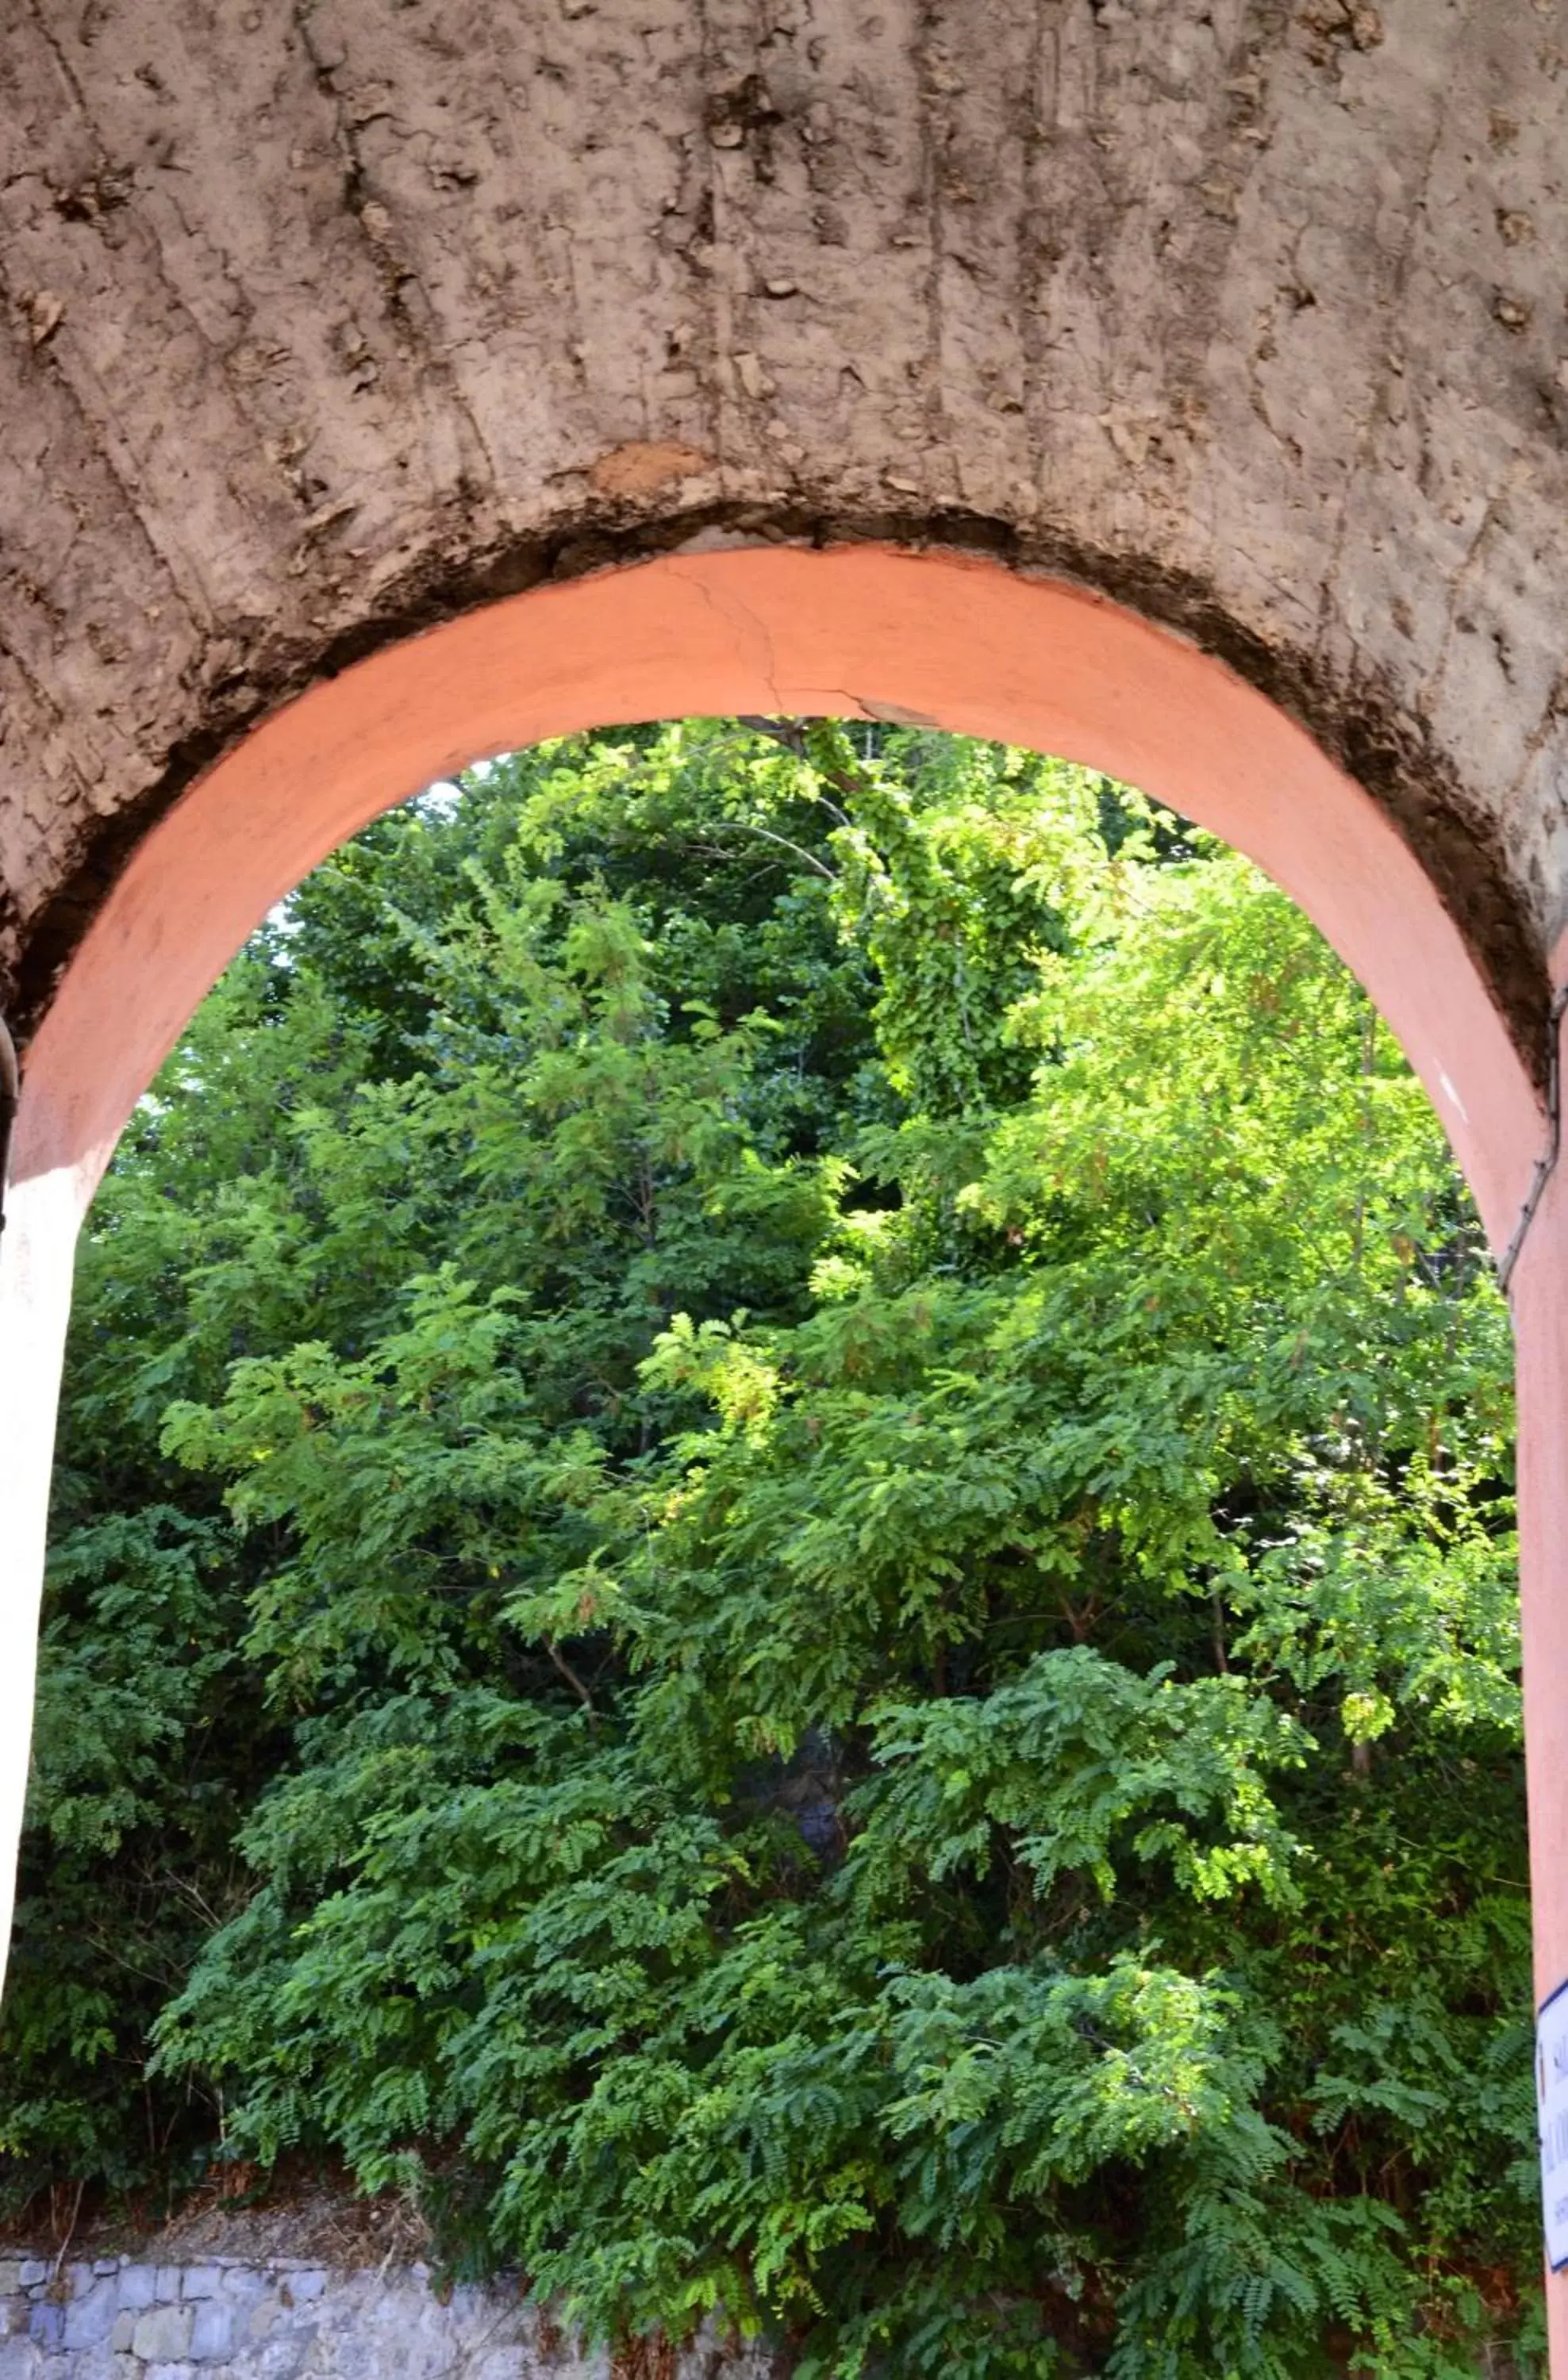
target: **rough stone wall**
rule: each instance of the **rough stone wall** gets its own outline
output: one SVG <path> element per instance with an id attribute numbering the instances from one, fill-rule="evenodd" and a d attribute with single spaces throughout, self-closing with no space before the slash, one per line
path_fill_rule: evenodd
<path id="1" fill-rule="evenodd" d="M 249 721 L 325 670 L 413 625 L 501 592 L 725 525 L 742 535 L 946 540 L 1083 577 L 1192 631 L 1292 707 L 1401 819 L 1524 1031 L 1538 1006 L 1540 953 L 1568 910 L 1562 560 L 1568 536 L 1568 0 L 12 0 L 0 23 L 0 991 L 26 1021 L 138 832 Z"/>
<path id="2" fill-rule="evenodd" d="M 514 2289 L 461 2287 L 438 2296 L 423 2265 L 342 2272 L 291 2261 L 257 2265 L 223 2259 L 185 2266 L 158 2266 L 109 2258 L 55 2268 L 43 2259 L 0 2261 L 0 2380 L 765 2380 L 766 2360 L 700 2346 L 676 2359 L 613 2364 L 606 2355 L 584 2355 Z"/>

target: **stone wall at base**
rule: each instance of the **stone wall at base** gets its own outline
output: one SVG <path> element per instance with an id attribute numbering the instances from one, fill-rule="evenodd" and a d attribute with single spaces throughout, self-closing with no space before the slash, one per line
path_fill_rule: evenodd
<path id="1" fill-rule="evenodd" d="M 764 2380 L 768 2359 L 699 2342 L 669 2366 L 642 2358 L 640 2366 L 614 2367 L 608 2354 L 584 2352 L 535 2306 L 504 2283 L 438 2292 L 423 2265 L 342 2271 L 285 2259 L 261 2265 L 227 2259 L 165 2266 L 115 2257 L 55 2266 L 45 2259 L 0 2260 L 0 2380 Z"/>

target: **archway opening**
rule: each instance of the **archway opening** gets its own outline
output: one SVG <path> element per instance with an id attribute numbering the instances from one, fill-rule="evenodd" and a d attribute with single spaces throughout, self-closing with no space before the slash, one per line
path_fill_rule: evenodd
<path id="1" fill-rule="evenodd" d="M 1511 1061 L 1511 1071 L 1488 1068 L 1505 1044 L 1486 1039 L 1489 1013 L 1460 949 L 1427 894 L 1415 941 L 1428 972 L 1414 980 L 1404 971 L 1411 962 L 1409 909 L 1401 907 L 1400 868 L 1412 865 L 1368 805 L 1331 771 L 1276 713 L 1252 714 L 1256 699 L 1218 674 L 1206 692 L 1233 696 L 1228 775 L 1222 769 L 1220 796 L 1210 787 L 1181 801 L 1183 810 L 1213 820 L 1227 793 L 1255 850 L 1265 845 L 1278 876 L 1295 875 L 1290 889 L 1299 893 L 1305 880 L 1320 895 L 1324 883 L 1337 884 L 1342 900 L 1334 917 L 1342 945 L 1362 941 L 1362 961 L 1388 985 L 1390 1005 L 1403 1005 L 1405 1025 L 1457 1140 L 1468 1147 L 1477 1170 L 1477 1194 L 1490 1200 L 1494 1216 L 1505 1211 L 1529 1125 L 1533 1150 L 1534 1107 Z M 1038 701 L 1041 676 L 1054 673 L 1051 697 L 1060 702 L 1064 678 L 1081 704 L 1088 689 L 1101 704 L 1100 716 L 1078 723 L 1077 751 L 1104 763 L 1113 744 L 1125 750 L 1158 742 L 1160 733 L 1149 709 L 1161 698 L 1149 678 L 1155 660 L 1165 660 L 1176 683 L 1189 667 L 1207 673 L 1212 666 L 1157 638 L 1138 653 L 1136 625 L 1056 590 L 1021 589 L 1004 579 L 1002 585 L 1029 600 L 1043 594 L 1065 606 L 1061 623 L 1082 632 L 1077 648 L 1065 633 L 1029 655 Z M 792 625 L 808 639 L 827 633 L 842 646 L 847 634 L 842 619 L 826 633 L 819 615 L 803 622 L 786 604 L 776 613 L 755 606 L 748 577 L 732 577 L 734 565 L 751 557 L 726 556 L 672 565 L 677 589 L 692 583 L 683 575 L 696 569 L 701 603 L 721 621 L 722 664 L 730 672 L 729 683 L 764 690 L 759 708 L 773 715 L 843 708 L 844 686 L 817 684 L 818 698 L 836 693 L 837 700 L 779 700 L 781 690 L 798 694 L 800 675 L 783 669 L 774 649 L 782 626 Z M 103 1144 L 100 1135 L 109 1110 L 101 1085 L 88 1081 L 92 1067 L 79 1063 L 73 1080 L 67 1042 L 57 1038 L 53 1077 L 41 1042 L 40 1075 L 46 1092 L 54 1092 L 53 1108 L 40 1107 L 38 1132 L 56 1126 L 55 1155 L 67 1159 L 53 1173 L 57 1194 L 68 1167 L 77 1169 L 72 1189 L 79 1195 Z M 1017 632 L 1005 602 L 997 614 L 984 601 L 956 636 L 951 612 L 942 617 L 942 605 L 973 596 L 976 577 L 984 580 L 990 599 L 991 574 L 939 569 L 940 588 L 928 577 L 915 602 L 916 582 L 903 580 L 904 570 L 925 572 L 927 565 L 893 560 L 906 610 L 893 630 L 924 623 L 929 636 L 966 651 L 975 639 L 996 638 L 1003 614 Z M 210 840 L 221 812 L 206 818 L 207 840 L 186 847 L 184 890 L 200 897 L 191 917 L 200 934 L 214 931 L 216 913 L 226 906 L 229 926 L 237 907 L 230 897 L 233 856 Z M 170 880 L 164 879 L 156 900 L 137 917 L 134 892 L 119 923 L 131 929 L 115 962 L 123 965 L 127 949 L 153 961 L 161 996 L 191 961 L 188 950 L 175 952 L 164 939 L 176 913 L 166 905 Z M 913 698 L 924 691 L 930 717 L 962 711 L 962 694 L 948 700 L 910 678 L 907 650 L 902 650 L 890 688 L 885 675 L 869 694 L 855 683 L 857 707 L 873 717 L 913 718 L 921 708 Z M 241 800 L 249 825 L 274 827 L 298 843 L 301 823 L 287 800 L 264 820 L 254 807 L 254 795 L 281 782 L 265 770 Z M 860 678 L 865 660 L 890 666 L 886 647 L 878 651 L 840 651 L 837 677 Z M 279 854 L 247 855 L 249 912 L 254 915 L 256 884 Z M 1024 667 L 1024 653 L 997 645 L 991 656 L 991 674 L 1005 680 L 1008 666 Z M 1189 756 L 1168 756 L 1161 790 L 1169 800 Z M 1511 1119 L 1506 1160 L 1497 1162 L 1496 1119 Z M 1111 646 L 1123 641 L 1121 678 L 1106 665 L 1106 629 Z M 37 1164 L 41 1140 L 31 1142 L 34 1183 L 50 1178 Z M 1397 925 L 1404 939 L 1396 950 L 1382 938 Z M 1038 636 L 1047 624 L 1039 616 L 1024 624 Z M 1238 743 L 1243 726 L 1258 731 L 1249 744 Z M 669 624 L 643 621 L 662 638 Z M 1074 687 L 1072 672 L 1076 658 L 1084 682 Z M 322 832 L 320 806 L 309 832 Z M 94 954 L 87 953 L 82 981 L 91 974 Z M 758 557 L 765 565 L 802 557 Z M 1038 735 L 1014 740 L 1040 744 L 1048 739 Z M 357 752 L 348 758 L 349 775 L 360 763 Z M 1209 754 L 1217 768 L 1221 756 L 1210 738 Z M 1267 722 L 1279 733 L 1272 739 L 1262 732 Z M 581 654 L 571 647 L 567 658 L 580 662 Z M 507 687 L 504 698 L 516 702 L 516 688 Z M 987 675 L 976 657 L 976 677 Z M 178 832 L 180 813 L 167 826 Z M 631 664 L 646 660 L 632 650 Z"/>

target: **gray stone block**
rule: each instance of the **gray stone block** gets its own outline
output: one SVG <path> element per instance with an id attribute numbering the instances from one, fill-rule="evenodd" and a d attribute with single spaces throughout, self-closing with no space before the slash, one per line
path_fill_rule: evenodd
<path id="1" fill-rule="evenodd" d="M 30 2309 L 29 2336 L 39 2347 L 57 2350 L 64 2343 L 65 2307 L 49 2300 L 40 2300 Z"/>
<path id="2" fill-rule="evenodd" d="M 25 2289 L 38 2287 L 47 2282 L 51 2277 L 52 2267 L 48 2261 L 30 2259 L 23 2261 L 19 2268 L 18 2286 Z"/>
<path id="3" fill-rule="evenodd" d="M 122 2372 L 135 2372 L 135 2366 L 114 2355 L 107 2343 L 93 2348 L 67 2355 L 46 2369 L 60 2375 L 60 2380 L 121 2380 Z"/>
<path id="4" fill-rule="evenodd" d="M 179 2267 L 159 2267 L 156 2272 L 154 2298 L 159 2304 L 178 2301 L 181 2291 L 182 2272 Z"/>
<path id="5" fill-rule="evenodd" d="M 270 2335 L 284 2311 L 276 2295 L 269 2295 L 255 2305 L 249 2317 L 248 2335 L 250 2340 L 257 2343 L 265 2340 Z"/>
<path id="6" fill-rule="evenodd" d="M 107 2277 L 93 2283 L 89 2274 L 90 2285 L 86 2292 L 74 2298 L 65 2311 L 63 2343 L 68 2352 L 99 2347 L 109 2338 L 117 2313 L 117 2290 L 115 2278 Z"/>
<path id="7" fill-rule="evenodd" d="M 237 2328 L 237 2313 L 233 2306 L 220 2299 L 211 2298 L 196 2305 L 188 2351 L 193 2361 L 209 2362 L 225 2360 L 232 2354 Z"/>
<path id="8" fill-rule="evenodd" d="M 21 2288 L 21 2262 L 15 2259 L 0 2259 L 0 2297 L 12 2295 Z"/>
<path id="9" fill-rule="evenodd" d="M 95 2277 L 102 2277 L 119 2273 L 122 2259 L 116 2257 L 95 2259 L 91 2268 Z"/>
<path id="10" fill-rule="evenodd" d="M 247 2362 L 247 2371 L 260 2375 L 260 2380 L 297 2380 L 305 2365 L 309 2350 L 314 2343 L 314 2336 L 284 2330 L 273 2338 Z"/>
<path id="11" fill-rule="evenodd" d="M 132 2342 L 133 2352 L 145 2362 L 159 2363 L 178 2362 L 188 2354 L 194 2318 L 193 2308 L 162 2302 L 138 2317 Z"/>
<path id="12" fill-rule="evenodd" d="M 326 2289 L 328 2276 L 324 2270 L 318 2268 L 305 2268 L 290 2274 L 288 2285 L 295 2303 L 306 2303 L 319 2299 Z"/>
<path id="13" fill-rule="evenodd" d="M 138 2309 L 149 2306 L 155 2301 L 156 2270 L 150 2265 L 130 2264 L 123 2267 L 119 2275 L 118 2295 L 121 2307 Z"/>
<path id="14" fill-rule="evenodd" d="M 115 2354 L 128 2354 L 132 2347 L 137 2316 L 133 2310 L 121 2310 L 116 2313 L 110 2336 L 110 2348 Z"/>
<path id="15" fill-rule="evenodd" d="M 535 2367 L 532 2357 L 520 2343 L 493 2347 L 484 2353 L 478 2364 L 473 2380 L 530 2380 Z"/>
<path id="16" fill-rule="evenodd" d="M 213 2265 L 188 2268 L 181 2277 L 181 2297 L 188 2301 L 210 2300 L 218 2296 L 223 2286 L 223 2267 Z"/>

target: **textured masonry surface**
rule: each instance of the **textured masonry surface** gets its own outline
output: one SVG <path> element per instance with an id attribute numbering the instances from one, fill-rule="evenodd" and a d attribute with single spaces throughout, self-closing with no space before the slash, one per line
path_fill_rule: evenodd
<path id="1" fill-rule="evenodd" d="M 1401 820 L 1516 1019 L 1538 1038 L 1542 952 L 1568 917 L 1568 677 L 1562 640 L 1562 562 L 1568 513 L 1568 0 L 329 0 L 255 7 L 64 0 L 0 12 L 0 1002 L 27 1027 L 137 835 L 190 776 L 272 705 L 383 640 L 494 595 L 692 536 L 936 539 L 1081 577 L 1190 631 L 1291 707 Z"/>
<path id="2" fill-rule="evenodd" d="M 280 2261 L 264 2266 L 222 2259 L 177 2267 L 110 2258 L 55 2266 L 43 2259 L 0 2261 L 0 2380 L 610 2380 L 610 2358 L 582 2354 L 512 2288 L 459 2287 L 444 2297 L 423 2265 L 336 2271 L 319 2265 Z M 763 2380 L 765 2359 L 730 2354 L 700 2344 L 679 2360 L 672 2380 Z"/>

